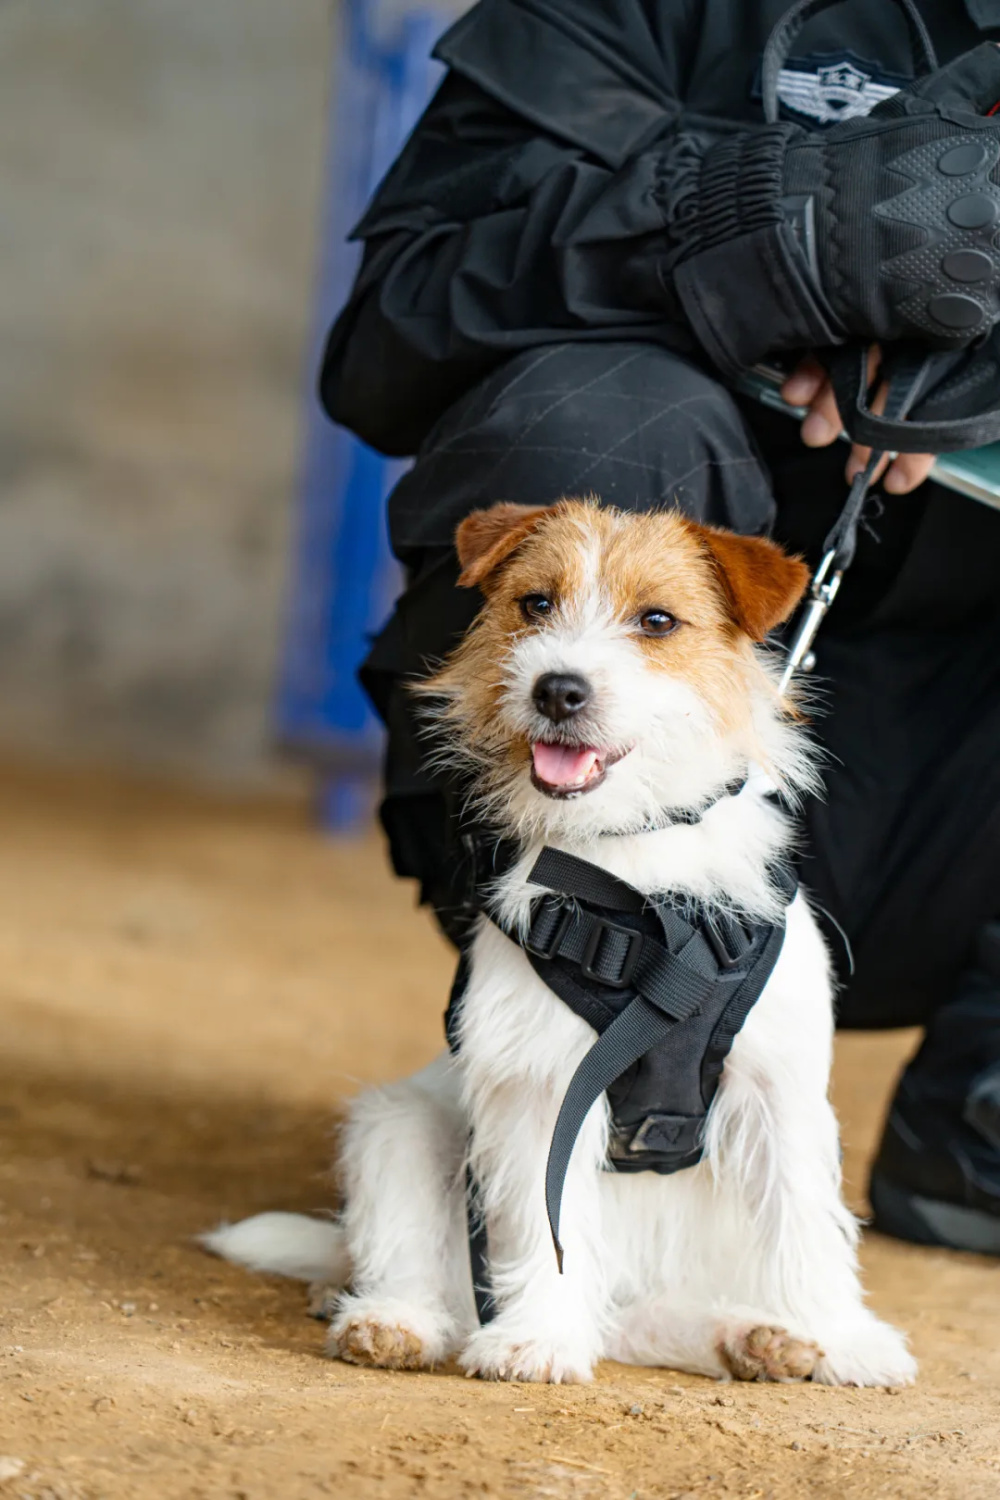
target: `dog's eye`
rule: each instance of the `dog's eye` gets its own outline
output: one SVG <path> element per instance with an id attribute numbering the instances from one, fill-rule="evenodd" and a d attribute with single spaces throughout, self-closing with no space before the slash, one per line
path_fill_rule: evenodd
<path id="1" fill-rule="evenodd" d="M 640 627 L 647 636 L 660 637 L 670 634 L 678 625 L 677 619 L 666 610 L 655 608 L 645 612 L 640 619 Z"/>
<path id="2" fill-rule="evenodd" d="M 553 601 L 547 596 L 540 594 L 528 594 L 518 600 L 522 614 L 526 620 L 542 620 L 547 618 L 551 615 L 553 608 Z"/>

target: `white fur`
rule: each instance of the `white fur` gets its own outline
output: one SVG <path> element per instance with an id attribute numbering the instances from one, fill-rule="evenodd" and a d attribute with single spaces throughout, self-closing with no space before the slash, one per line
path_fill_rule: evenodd
<path id="1" fill-rule="evenodd" d="M 674 1176 L 604 1172 L 607 1104 L 599 1100 L 584 1123 L 566 1176 L 561 1225 L 566 1273 L 558 1273 L 544 1208 L 544 1170 L 556 1114 L 574 1070 L 594 1041 L 594 1031 L 539 980 L 522 950 L 484 917 L 474 939 L 457 1059 L 446 1055 L 408 1081 L 363 1093 L 352 1106 L 340 1149 L 347 1205 L 339 1221 L 352 1268 L 331 1333 L 331 1350 L 356 1358 L 358 1347 L 395 1347 L 404 1334 L 424 1365 L 455 1355 L 468 1374 L 527 1380 L 586 1380 L 602 1356 L 724 1377 L 730 1366 L 723 1354 L 756 1327 L 780 1329 L 823 1350 L 812 1377 L 826 1383 L 897 1384 L 912 1380 L 916 1367 L 902 1336 L 865 1307 L 856 1264 L 857 1225 L 842 1201 L 837 1126 L 827 1095 L 832 1045 L 832 988 L 828 955 L 803 894 L 788 909 L 785 943 L 770 980 L 733 1045 L 709 1116 L 704 1161 Z M 791 793 L 811 783 L 809 752 L 780 710 L 766 663 L 744 663 L 753 727 L 725 736 L 689 682 L 649 670 L 627 629 L 611 619 L 595 568 L 586 598 L 568 602 L 553 625 L 518 637 L 502 661 L 504 732 L 531 738 L 539 733 L 529 687 L 543 671 L 584 671 L 594 687 L 595 743 L 634 747 L 593 794 L 558 802 L 536 792 L 525 775 L 486 790 L 492 806 L 523 839 L 523 856 L 493 893 L 507 920 L 525 921 L 535 888 L 525 878 L 543 843 L 567 849 L 620 875 L 643 893 L 673 890 L 767 919 L 778 907 L 766 871 L 791 840 L 790 822 L 764 795 L 774 783 Z M 299 1253 L 286 1215 L 274 1236 L 262 1217 L 207 1238 L 210 1249 L 244 1263 L 318 1277 L 314 1226 L 302 1227 Z M 498 1317 L 480 1329 L 471 1296 L 464 1199 L 467 1149 L 483 1196 Z M 738 796 L 721 798 L 697 824 L 607 836 L 607 828 L 636 830 L 665 807 L 703 805 L 752 755 L 762 764 Z M 331 1226 L 322 1225 L 320 1248 L 331 1264 L 341 1259 Z"/>
<path id="2" fill-rule="evenodd" d="M 234 1225 L 223 1225 L 198 1237 L 202 1246 L 215 1254 L 255 1271 L 264 1271 L 310 1282 L 344 1282 L 351 1274 L 351 1263 L 343 1230 L 337 1222 L 288 1213 L 268 1212 L 259 1214 Z"/>

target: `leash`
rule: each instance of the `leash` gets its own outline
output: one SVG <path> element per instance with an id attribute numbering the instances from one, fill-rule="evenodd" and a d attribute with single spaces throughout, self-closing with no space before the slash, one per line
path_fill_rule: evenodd
<path id="1" fill-rule="evenodd" d="M 787 657 L 779 683 L 779 693 L 785 695 L 796 670 L 812 671 L 816 663 L 812 649 L 816 636 L 838 593 L 845 573 L 855 559 L 858 532 L 875 474 L 887 451 L 873 448 L 866 466 L 852 481 L 844 507 L 825 540 L 822 559 L 811 581 L 805 604 L 787 650 Z M 933 354 L 920 356 L 902 352 L 894 356 L 887 382 L 884 417 L 887 422 L 902 423 L 937 373 L 940 357 Z"/>

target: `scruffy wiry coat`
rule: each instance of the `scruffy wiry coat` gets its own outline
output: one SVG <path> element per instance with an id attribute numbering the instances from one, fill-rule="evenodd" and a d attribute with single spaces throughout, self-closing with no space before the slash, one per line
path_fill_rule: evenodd
<path id="1" fill-rule="evenodd" d="M 584 1381 L 602 1356 L 720 1376 L 817 1379 L 828 1383 L 899 1384 L 916 1370 L 902 1336 L 865 1307 L 856 1269 L 856 1223 L 842 1201 L 837 1126 L 827 1095 L 832 1045 L 832 989 L 828 957 L 804 894 L 789 906 L 784 946 L 765 989 L 735 1040 L 709 1114 L 702 1162 L 673 1176 L 606 1172 L 607 1106 L 599 1100 L 585 1120 L 567 1174 L 561 1219 L 566 1271 L 559 1275 L 545 1213 L 543 1173 L 556 1115 L 573 1072 L 594 1042 L 594 1030 L 547 989 L 520 948 L 484 915 L 471 946 L 458 1049 L 404 1082 L 365 1091 L 352 1105 L 339 1152 L 346 1207 L 332 1224 L 268 1214 L 206 1237 L 211 1248 L 248 1265 L 345 1285 L 331 1329 L 331 1352 L 356 1361 L 394 1367 L 428 1366 L 455 1355 L 467 1373 L 521 1380 Z M 483 588 L 486 606 L 454 655 L 430 683 L 443 753 L 470 769 L 484 814 L 521 843 L 522 855 L 490 896 L 509 924 L 526 924 L 535 888 L 526 878 L 542 845 L 559 847 L 603 867 L 649 895 L 670 890 L 765 921 L 781 914 L 769 872 L 790 846 L 791 820 L 767 794 L 777 787 L 789 800 L 813 785 L 814 773 L 802 730 L 779 698 L 760 640 L 793 608 L 807 580 L 804 566 L 767 542 L 703 528 L 673 513 L 627 514 L 576 500 L 549 508 L 493 507 L 464 521 L 456 539 L 467 585 Z M 497 1317 L 480 1328 L 472 1299 L 465 1205 L 466 1165 L 469 1159 L 481 1188 Z M 588 683 L 588 705 L 569 723 L 555 726 L 538 711 L 536 685 L 546 673 L 574 674 Z M 539 780 L 539 747 L 554 739 L 586 768 L 582 782 L 553 787 Z M 651 828 L 668 808 L 705 808 L 700 822 Z M 717 794 L 750 769 L 739 795 Z"/>

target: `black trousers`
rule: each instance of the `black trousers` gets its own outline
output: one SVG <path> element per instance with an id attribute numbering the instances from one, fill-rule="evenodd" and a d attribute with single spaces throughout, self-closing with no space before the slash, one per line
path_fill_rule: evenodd
<path id="1" fill-rule="evenodd" d="M 887 498 L 873 535 L 866 535 L 818 645 L 821 710 L 813 725 L 827 752 L 826 798 L 809 806 L 800 875 L 825 913 L 842 983 L 838 1015 L 842 1026 L 877 1027 L 919 1023 L 950 997 L 982 923 L 1000 912 L 1000 514 L 929 483 L 912 497 Z M 448 933 L 459 941 L 467 915 L 467 876 L 454 789 L 427 773 L 421 734 L 404 682 L 448 651 L 472 619 L 479 600 L 455 586 L 454 527 L 469 510 L 503 499 L 535 504 L 589 492 L 625 509 L 675 506 L 692 517 L 747 533 L 768 533 L 816 562 L 827 530 L 843 502 L 845 450 L 807 451 L 792 418 L 735 398 L 704 371 L 653 344 L 550 345 L 510 361 L 450 409 L 389 501 L 392 543 L 408 570 L 409 586 L 372 650 L 361 675 L 389 730 L 383 816 L 396 872 L 417 879 Z M 837 926 L 846 934 L 854 954 L 852 977 Z"/>

